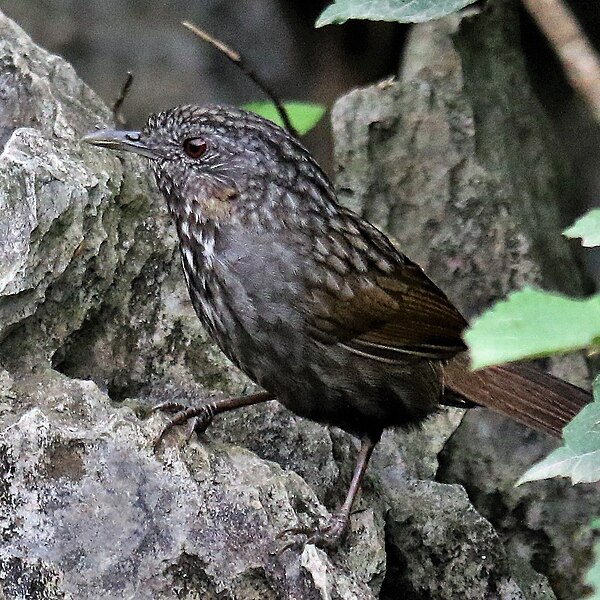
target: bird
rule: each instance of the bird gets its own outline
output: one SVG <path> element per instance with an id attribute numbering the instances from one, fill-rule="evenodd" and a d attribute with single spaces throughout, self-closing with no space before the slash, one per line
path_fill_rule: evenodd
<path id="1" fill-rule="evenodd" d="M 513 364 L 472 372 L 462 336 L 468 321 L 417 264 L 402 254 L 380 230 L 338 202 L 334 185 L 301 142 L 275 123 L 240 108 L 217 105 L 195 106 L 187 105 L 152 114 L 140 131 L 99 130 L 86 135 L 82 141 L 102 148 L 138 154 L 148 159 L 178 234 L 183 271 L 193 306 L 201 323 L 224 354 L 265 391 L 237 398 L 229 398 L 194 407 L 168 402 L 157 408 L 176 412 L 158 438 L 159 442 L 167 430 L 195 418 L 195 430 L 202 433 L 219 413 L 274 399 L 299 416 L 347 431 L 361 441 L 346 498 L 324 525 L 302 532 L 304 542 L 331 549 L 338 547 L 347 532 L 352 508 L 372 453 L 385 428 L 415 429 L 443 406 L 486 406 L 532 427 L 559 437 L 562 429 L 591 398 L 586 391 L 529 366 Z"/>

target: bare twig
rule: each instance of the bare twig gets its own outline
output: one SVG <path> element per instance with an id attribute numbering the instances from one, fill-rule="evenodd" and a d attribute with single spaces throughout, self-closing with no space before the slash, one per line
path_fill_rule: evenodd
<path id="1" fill-rule="evenodd" d="M 188 21 L 181 23 L 196 35 L 216 48 L 232 62 L 248 77 L 253 81 L 266 96 L 268 96 L 275 106 L 286 128 L 291 134 L 296 136 L 297 132 L 290 121 L 287 111 L 278 97 L 256 73 L 239 53 L 232 49 L 221 41 Z"/>
<path id="2" fill-rule="evenodd" d="M 127 123 L 126 119 L 121 112 L 121 108 L 123 103 L 127 96 L 131 87 L 133 80 L 133 76 L 131 72 L 127 72 L 127 77 L 122 87 L 119 95 L 115 101 L 112 108 L 113 117 L 116 123 L 123 125 Z"/>
<path id="3" fill-rule="evenodd" d="M 600 59 L 592 47 L 573 14 L 562 0 L 522 0 L 525 6 L 554 48 L 564 67 L 565 72 L 572 85 L 581 95 L 589 105 L 595 116 L 596 120 L 600 121 Z"/>

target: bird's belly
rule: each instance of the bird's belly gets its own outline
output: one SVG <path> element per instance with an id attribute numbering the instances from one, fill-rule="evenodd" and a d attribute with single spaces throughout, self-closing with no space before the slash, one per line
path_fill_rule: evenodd
<path id="1" fill-rule="evenodd" d="M 232 285 L 224 292 L 218 284 L 208 285 L 206 291 L 190 289 L 193 304 L 203 324 L 224 353 L 257 384 L 276 395 L 277 399 L 294 413 L 318 422 L 336 426 L 356 434 L 362 434 L 392 426 L 408 427 L 416 425 L 438 408 L 442 393 L 441 366 L 437 363 L 421 359 L 392 363 L 384 363 L 356 354 L 339 344 L 328 345 L 315 340 L 310 336 L 300 315 L 287 307 L 287 319 L 281 318 L 273 306 L 266 313 L 249 298 L 231 297 Z"/>
<path id="2" fill-rule="evenodd" d="M 340 345 L 326 345 L 311 340 L 310 344 L 299 353 L 289 348 L 274 358 L 274 362 L 261 373 L 261 365 L 257 365 L 256 379 L 259 384 L 275 393 L 279 401 L 296 414 L 359 434 L 378 431 L 390 426 L 409 427 L 417 425 L 439 408 L 442 393 L 441 364 L 422 360 L 391 364 L 382 364 L 372 359 L 356 355 Z"/>

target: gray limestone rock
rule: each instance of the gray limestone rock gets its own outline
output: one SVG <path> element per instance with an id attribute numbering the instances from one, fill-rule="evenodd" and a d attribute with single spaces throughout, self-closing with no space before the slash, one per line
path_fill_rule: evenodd
<path id="1" fill-rule="evenodd" d="M 227 362 L 208 341 L 194 314 L 180 272 L 177 244 L 161 196 L 155 192 L 145 164 L 135 157 L 118 158 L 110 152 L 98 152 L 79 141 L 86 132 L 110 125 L 111 113 L 63 60 L 40 49 L 11 21 L 3 17 L 0 23 L 0 125 L 3 145 L 0 157 L 0 354 L 6 362 L 35 364 L 48 361 L 65 373 L 92 377 L 119 399 L 160 377 L 187 378 L 191 372 L 212 388 L 240 387 L 245 380 L 232 374 Z"/>
<path id="2" fill-rule="evenodd" d="M 172 445 L 156 456 L 152 445 L 162 423 L 158 416 L 141 422 L 129 408 L 116 409 L 93 382 L 71 379 L 45 368 L 17 376 L 5 376 L 4 399 L 12 407 L 1 416 L 0 461 L 3 477 L 0 489 L 0 582 L 5 598 L 157 598 L 277 598 L 286 593 L 291 598 L 348 598 L 367 600 L 375 597 L 366 583 L 372 574 L 363 558 L 378 547 L 370 535 L 355 537 L 353 545 L 333 560 L 311 546 L 300 553 L 288 551 L 276 556 L 276 535 L 287 527 L 311 524 L 307 519 L 325 516 L 311 489 L 299 476 L 238 446 L 217 442 Z M 362 569 L 353 568 L 359 563 L 362 556 Z"/>

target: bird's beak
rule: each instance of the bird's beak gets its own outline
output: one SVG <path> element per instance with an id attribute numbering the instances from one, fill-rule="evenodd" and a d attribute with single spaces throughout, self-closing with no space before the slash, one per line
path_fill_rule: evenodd
<path id="1" fill-rule="evenodd" d="M 142 133 L 137 131 L 101 130 L 89 134 L 83 137 L 81 141 L 97 146 L 114 150 L 118 150 L 136 153 L 151 159 L 156 159 L 160 157 L 159 152 L 150 147 L 142 139 Z"/>

